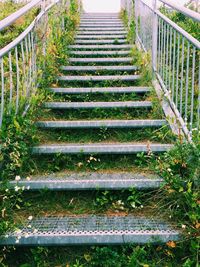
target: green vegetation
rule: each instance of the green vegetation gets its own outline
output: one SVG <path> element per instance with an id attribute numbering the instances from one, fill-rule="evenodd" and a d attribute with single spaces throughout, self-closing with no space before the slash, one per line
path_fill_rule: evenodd
<path id="1" fill-rule="evenodd" d="M 167 8 L 161 8 L 161 12 L 171 19 L 171 20 L 177 24 L 183 29 L 187 32 L 191 34 L 192 36 L 198 40 L 200 40 L 200 36 L 199 23 L 189 18 L 183 14 L 180 13 L 176 11 L 170 12 L 169 11 Z"/>
<path id="2" fill-rule="evenodd" d="M 184 142 L 180 136 L 177 140 L 173 150 L 155 157 L 152 153 L 144 154 L 117 156 L 78 155 L 72 156 L 60 155 L 40 157 L 35 158 L 30 155 L 30 147 L 42 142 L 89 142 L 118 141 L 122 142 L 147 140 L 165 142 L 175 142 L 175 139 L 168 126 L 158 129 L 120 131 L 110 130 L 103 128 L 99 130 L 63 131 L 48 131 L 38 130 L 34 125 L 34 121 L 41 119 L 52 119 L 117 118 L 121 119 L 146 118 L 163 118 L 162 110 L 154 92 L 149 95 L 122 94 L 117 96 L 111 94 L 78 96 L 65 96 L 59 97 L 48 93 L 46 89 L 55 82 L 56 77 L 59 73 L 58 66 L 66 63 L 69 53 L 67 45 L 73 42 L 75 29 L 79 20 L 77 13 L 77 1 L 71 1 L 70 12 L 64 15 L 66 32 L 56 32 L 56 21 L 50 17 L 50 36 L 47 49 L 47 56 L 40 61 L 40 94 L 33 98 L 31 107 L 25 117 L 8 114 L 1 132 L 3 146 L 0 154 L 2 187 L 0 193 L 0 209 L 1 213 L 0 230 L 0 235 L 4 233 L 9 229 L 17 229 L 18 225 L 30 216 L 51 215 L 90 214 L 125 215 L 130 214 L 145 215 L 151 218 L 162 218 L 171 223 L 182 232 L 183 236 L 179 242 L 170 241 L 162 245 L 144 245 L 75 247 L 49 248 L 42 247 L 20 248 L 3 248 L 0 254 L 0 266 L 7 267 L 13 266 L 18 267 L 93 267 L 172 267 L 176 266 L 191 267 L 198 267 L 199 256 L 200 200 L 199 190 L 200 168 L 200 139 L 194 139 L 195 145 Z M 29 175 L 55 172 L 58 171 L 68 172 L 73 171 L 81 172 L 86 171 L 126 171 L 150 173 L 156 173 L 165 179 L 162 188 L 153 191 L 147 190 L 140 191 L 133 188 L 122 191 L 56 192 L 45 190 L 34 192 L 25 191 L 17 186 L 14 190 L 8 189 L 7 180 L 18 180 L 22 177 L 29 179 Z M 59 100 L 66 101 L 97 101 L 153 100 L 153 109 L 149 111 L 129 110 L 117 110 L 108 111 L 96 109 L 90 112 L 86 110 L 64 112 L 44 110 L 41 106 L 44 101 Z M 139 65 L 142 78 L 138 85 L 151 86 L 152 73 L 150 67 L 150 57 L 133 47 L 131 54 L 133 58 L 133 64 Z M 114 83 L 104 84 L 111 87 Z M 45 69 L 41 68 L 45 63 Z"/>

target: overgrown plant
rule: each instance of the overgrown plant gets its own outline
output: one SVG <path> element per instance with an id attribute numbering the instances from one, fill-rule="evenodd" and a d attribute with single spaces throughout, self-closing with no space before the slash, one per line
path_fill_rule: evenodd
<path id="1" fill-rule="evenodd" d="M 15 222 L 13 216 L 14 212 L 27 203 L 22 203 L 21 195 L 25 188 L 17 185 L 14 190 L 10 190 L 7 183 L 10 179 L 18 181 L 23 177 L 29 179 L 29 177 L 26 177 L 26 173 L 31 174 L 34 167 L 31 157 L 31 147 L 37 143 L 38 139 L 34 122 L 38 115 L 40 105 L 47 97 L 45 90 L 55 79 L 58 73 L 57 69 L 58 63 L 63 60 L 63 55 L 69 42 L 73 39 L 74 27 L 78 22 L 77 5 L 77 0 L 72 0 L 70 8 L 67 12 L 63 10 L 63 19 L 66 31 L 61 31 L 57 30 L 57 23 L 60 23 L 60 18 L 56 19 L 51 18 L 59 11 L 55 8 L 50 12 L 49 17 L 47 33 L 48 37 L 45 46 L 46 53 L 41 54 L 40 46 L 44 45 L 44 40 L 41 38 L 38 42 L 37 53 L 39 53 L 38 64 L 38 87 L 37 94 L 30 99 L 30 107 L 27 113 L 20 115 L 13 111 L 15 109 L 6 110 L 3 125 L 0 131 L 1 140 L 0 163 L 0 178 L 1 182 L 0 199 L 0 218 L 0 235 L 1 235 L 10 229 L 15 227 Z M 6 257 L 6 248 L 0 255 L 0 266 Z M 70 36 L 70 41 L 66 36 Z M 37 32 L 39 37 L 39 32 Z"/>

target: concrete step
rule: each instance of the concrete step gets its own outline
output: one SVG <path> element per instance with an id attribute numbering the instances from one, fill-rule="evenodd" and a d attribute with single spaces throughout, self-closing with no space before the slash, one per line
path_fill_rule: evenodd
<path id="1" fill-rule="evenodd" d="M 132 45 L 124 44 L 120 44 L 122 45 L 70 45 L 69 48 L 72 49 L 78 49 L 83 50 L 81 49 L 85 50 L 89 49 L 100 50 L 102 49 L 109 50 L 131 49 L 132 47 Z"/>
<path id="2" fill-rule="evenodd" d="M 70 51 L 71 56 L 72 55 L 81 56 L 92 56 L 96 55 L 103 56 L 101 55 L 106 56 L 106 55 L 113 56 L 126 56 L 130 54 L 130 50 L 126 51 Z"/>
<path id="3" fill-rule="evenodd" d="M 110 31 L 97 31 L 96 30 L 95 35 L 113 35 L 113 34 L 117 36 L 122 35 L 127 35 L 127 31 L 123 30 L 123 31 L 116 32 Z M 94 31 L 79 31 L 78 30 L 77 35 L 90 35 L 94 34 Z"/>
<path id="4" fill-rule="evenodd" d="M 22 179 L 19 181 L 11 181 L 9 184 L 9 188 L 13 189 L 16 186 L 25 187 L 25 190 L 38 190 L 47 189 L 56 191 L 57 190 L 94 190 L 98 189 L 105 190 L 120 190 L 133 188 L 142 189 L 153 189 L 160 188 L 163 183 L 164 185 L 164 180 L 161 178 L 159 176 L 147 173 L 142 174 L 129 172 L 105 173 L 107 172 L 83 172 L 73 173 L 58 173 L 47 175 L 30 177 L 29 181 L 26 179 Z"/>
<path id="5" fill-rule="evenodd" d="M 91 120 L 93 121 L 89 120 L 83 121 L 85 120 L 82 120 L 78 121 L 38 121 L 37 120 L 36 125 L 41 128 L 45 128 L 52 129 L 52 128 L 57 129 L 75 129 L 84 128 L 88 129 L 95 128 L 99 129 L 102 128 L 123 128 L 121 129 L 128 128 L 147 128 L 151 127 L 154 128 L 158 128 L 163 126 L 167 124 L 166 120 Z"/>
<path id="6" fill-rule="evenodd" d="M 134 71 L 138 70 L 138 67 L 136 66 L 61 66 L 61 68 L 60 69 L 64 71 L 75 71 L 88 72 L 105 71 L 122 71 L 126 72 L 130 71 Z"/>
<path id="7" fill-rule="evenodd" d="M 69 144 L 71 143 L 63 144 L 65 143 L 59 144 L 49 144 L 39 145 L 32 148 L 32 154 L 38 155 L 51 154 L 66 154 L 73 155 L 73 154 L 77 155 L 82 154 L 82 155 L 86 154 L 99 154 L 97 155 L 103 154 L 107 154 L 105 155 L 112 154 L 110 155 L 119 154 L 128 154 L 147 153 L 151 152 L 156 153 L 162 153 L 167 151 L 174 147 L 170 144 L 153 144 L 148 142 L 146 143 L 103 143 L 81 144 Z"/>
<path id="8" fill-rule="evenodd" d="M 114 63 L 112 64 L 117 63 L 131 63 L 132 59 L 131 57 L 123 57 L 115 58 L 117 57 L 111 58 L 108 57 L 104 58 L 69 58 L 68 60 L 71 64 L 72 62 L 75 63 Z"/>
<path id="9" fill-rule="evenodd" d="M 123 44 L 127 43 L 127 40 L 125 39 L 115 39 L 117 40 L 112 39 L 108 39 L 104 40 L 105 39 L 99 40 L 84 40 L 76 38 L 75 40 L 75 44 Z"/>
<path id="10" fill-rule="evenodd" d="M 80 88 L 74 87 L 76 88 L 50 88 L 49 90 L 54 93 L 59 94 L 80 94 L 99 93 L 114 93 L 121 94 L 128 93 L 143 94 L 151 92 L 151 89 L 148 87 L 91 87 L 93 88 L 89 87 Z"/>
<path id="11" fill-rule="evenodd" d="M 21 225 L 18 230 L 12 230 L 6 233 L 6 236 L 0 238 L 0 245 L 35 246 L 50 246 L 73 245 L 107 245 L 111 244 L 114 245 L 135 243 L 139 244 L 160 243 L 165 243 L 169 241 L 177 241 L 180 237 L 180 233 L 171 225 L 159 220 L 146 218 L 147 217 L 137 217 L 132 215 L 124 216 L 109 216 L 105 215 L 101 216 L 87 215 L 70 215 L 66 216 L 57 216 L 39 217 L 32 220 L 28 220 Z"/>
<path id="12" fill-rule="evenodd" d="M 98 76 L 96 75 L 86 76 L 82 76 L 74 75 L 72 76 L 58 76 L 57 79 L 59 81 L 71 82 L 76 81 L 86 82 L 91 81 L 97 82 L 98 80 L 99 82 L 106 81 L 134 81 L 139 80 L 141 76 L 139 75 L 108 75 L 104 76 L 102 75 Z"/>
<path id="13" fill-rule="evenodd" d="M 48 109 L 88 109 L 101 108 L 105 109 L 110 108 L 152 108 L 152 102 L 148 101 L 125 101 L 121 102 L 48 102 L 44 103 L 44 107 Z"/>
<path id="14" fill-rule="evenodd" d="M 126 36 L 124 35 L 113 35 L 115 34 L 109 35 L 95 35 L 97 34 L 93 35 L 95 34 L 91 35 L 93 34 L 88 35 L 78 34 L 77 33 L 76 38 L 84 40 L 84 39 L 88 40 L 86 39 L 113 39 L 111 38 L 116 39 L 126 39 Z"/>

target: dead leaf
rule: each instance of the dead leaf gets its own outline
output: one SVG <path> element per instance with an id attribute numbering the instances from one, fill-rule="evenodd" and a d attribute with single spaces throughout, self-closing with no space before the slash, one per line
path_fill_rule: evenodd
<path id="1" fill-rule="evenodd" d="M 168 247 L 173 248 L 174 248 L 176 247 L 176 243 L 174 241 L 170 241 L 166 243 Z"/>
<path id="2" fill-rule="evenodd" d="M 195 226 L 196 229 L 199 229 L 200 227 L 200 223 L 197 223 Z"/>

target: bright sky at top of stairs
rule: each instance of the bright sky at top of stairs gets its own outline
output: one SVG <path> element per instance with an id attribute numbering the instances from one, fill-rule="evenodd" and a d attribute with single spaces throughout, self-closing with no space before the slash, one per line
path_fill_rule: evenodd
<path id="1" fill-rule="evenodd" d="M 100 12 L 98 13 L 105 12 L 119 12 L 120 10 L 121 0 L 82 0 L 83 6 L 85 12 Z M 173 2 L 180 5 L 183 5 L 189 1 L 187 0 L 170 0 Z M 146 0 L 146 2 L 152 2 L 152 0 Z M 158 0 L 158 4 L 159 4 L 159 0 Z"/>

